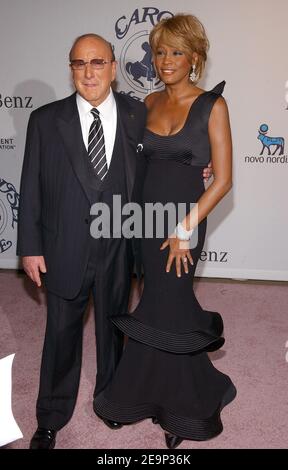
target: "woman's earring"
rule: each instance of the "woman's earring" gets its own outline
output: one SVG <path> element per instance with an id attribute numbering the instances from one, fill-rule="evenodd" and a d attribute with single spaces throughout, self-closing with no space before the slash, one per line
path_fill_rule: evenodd
<path id="1" fill-rule="evenodd" d="M 189 77 L 191 81 L 191 82 L 195 82 L 197 77 L 195 70 L 196 70 L 196 64 L 193 64 L 192 67 Z"/>

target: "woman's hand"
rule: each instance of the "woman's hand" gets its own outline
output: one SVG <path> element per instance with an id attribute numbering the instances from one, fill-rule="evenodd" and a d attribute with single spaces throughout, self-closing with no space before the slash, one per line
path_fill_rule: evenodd
<path id="1" fill-rule="evenodd" d="M 203 178 L 205 182 L 208 182 L 210 178 L 213 174 L 213 171 L 212 162 L 210 161 L 207 167 L 203 169 Z"/>
<path id="2" fill-rule="evenodd" d="M 169 246 L 170 247 L 170 251 L 167 262 L 166 269 L 166 273 L 170 272 L 171 267 L 174 260 L 175 259 L 177 277 L 181 277 L 181 265 L 183 265 L 185 274 L 189 272 L 188 267 L 188 260 L 192 266 L 193 264 L 193 260 L 190 252 L 189 245 L 189 241 L 184 241 L 179 239 L 174 236 L 167 238 L 163 244 L 161 245 L 160 250 L 163 250 Z"/>

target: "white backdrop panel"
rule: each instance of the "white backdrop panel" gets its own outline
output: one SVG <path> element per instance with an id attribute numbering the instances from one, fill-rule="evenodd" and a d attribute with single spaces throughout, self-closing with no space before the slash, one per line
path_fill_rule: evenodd
<path id="1" fill-rule="evenodd" d="M 96 32 L 112 42 L 119 62 L 117 89 L 142 99 L 145 95 L 156 87 L 155 80 L 141 72 L 147 56 L 143 47 L 154 22 L 165 12 L 189 12 L 199 17 L 206 27 L 211 45 L 205 76 L 200 85 L 207 90 L 222 80 L 226 80 L 225 96 L 230 110 L 234 147 L 234 187 L 209 217 L 207 240 L 197 272 L 204 276 L 280 280 L 288 280 L 288 228 L 286 203 L 287 197 L 287 148 L 277 150 L 275 156 L 269 157 L 267 147 L 261 157 L 262 143 L 257 139 L 260 125 L 268 125 L 267 136 L 287 139 L 287 80 L 288 60 L 286 40 L 288 5 L 287 0 L 247 0 L 237 1 L 225 0 L 177 1 L 177 9 L 174 1 L 141 2 L 132 0 L 98 2 L 94 0 L 36 0 L 1 0 L 0 52 L 1 56 L 0 119 L 0 267 L 15 268 L 19 264 L 15 252 L 19 185 L 27 122 L 31 111 L 41 105 L 68 95 L 73 91 L 68 64 L 68 52 L 75 37 L 86 32 Z M 277 148 L 270 146 L 272 152 Z"/>

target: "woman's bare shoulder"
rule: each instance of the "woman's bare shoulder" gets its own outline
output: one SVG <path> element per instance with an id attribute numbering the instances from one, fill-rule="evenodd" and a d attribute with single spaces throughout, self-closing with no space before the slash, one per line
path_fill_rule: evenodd
<path id="1" fill-rule="evenodd" d="M 144 100 L 145 106 L 146 104 L 147 109 L 150 109 L 161 96 L 162 92 L 163 91 L 156 91 L 158 92 L 154 92 L 148 95 Z"/>

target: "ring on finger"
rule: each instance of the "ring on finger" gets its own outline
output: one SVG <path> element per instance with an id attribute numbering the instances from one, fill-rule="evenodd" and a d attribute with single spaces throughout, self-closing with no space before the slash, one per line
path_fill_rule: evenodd
<path id="1" fill-rule="evenodd" d="M 186 263 L 187 263 L 187 257 L 183 257 L 183 262 Z"/>

